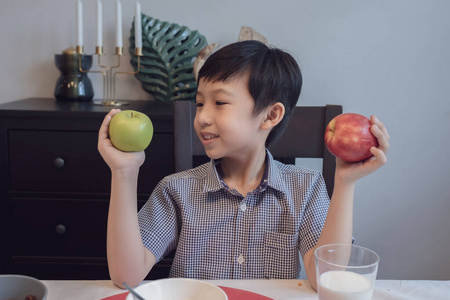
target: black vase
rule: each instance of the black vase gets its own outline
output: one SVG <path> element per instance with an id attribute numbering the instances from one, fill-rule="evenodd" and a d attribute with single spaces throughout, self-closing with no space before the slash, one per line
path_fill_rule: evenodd
<path id="1" fill-rule="evenodd" d="M 54 93 L 55 98 L 59 101 L 91 101 L 94 95 L 92 84 L 86 73 L 79 70 L 79 59 L 78 54 L 75 53 L 71 54 L 55 54 L 55 65 L 61 72 L 61 74 L 57 81 Z M 92 65 L 92 55 L 81 55 L 81 60 L 82 70 L 86 71 L 90 69 Z"/>

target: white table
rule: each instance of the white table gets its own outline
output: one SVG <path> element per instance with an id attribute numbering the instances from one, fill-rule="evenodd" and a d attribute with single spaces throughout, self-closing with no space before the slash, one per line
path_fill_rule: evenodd
<path id="1" fill-rule="evenodd" d="M 374 293 L 373 300 L 450 300 L 450 281 L 415 281 L 393 280 L 377 280 Z M 317 294 L 310 286 L 307 280 L 213 280 L 207 281 L 217 285 L 231 287 L 250 291 L 270 297 L 277 300 L 300 299 L 318 299 Z M 106 297 L 126 292 L 113 285 L 112 281 L 103 280 L 101 281 L 56 281 L 44 280 L 49 292 L 47 300 L 77 300 L 81 299 L 86 300 L 98 300 Z"/>

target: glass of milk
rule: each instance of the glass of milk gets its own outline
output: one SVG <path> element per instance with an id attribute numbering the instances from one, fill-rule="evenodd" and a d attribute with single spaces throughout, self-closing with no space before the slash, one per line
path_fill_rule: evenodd
<path id="1" fill-rule="evenodd" d="M 366 248 L 360 246 L 349 244 L 330 244 L 319 247 L 315 251 L 316 272 L 319 300 L 371 300 L 377 272 L 379 257 L 376 253 Z"/>

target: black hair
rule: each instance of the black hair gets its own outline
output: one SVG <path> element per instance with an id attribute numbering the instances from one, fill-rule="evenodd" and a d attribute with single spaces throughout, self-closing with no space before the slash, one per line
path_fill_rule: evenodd
<path id="1" fill-rule="evenodd" d="M 302 77 L 300 69 L 297 63 L 293 57 L 285 51 L 272 47 L 270 47 L 261 42 L 253 40 L 248 40 L 230 44 L 220 49 L 209 57 L 199 71 L 198 82 L 202 79 L 210 82 L 222 81 L 246 75 L 248 74 L 248 89 L 255 102 L 253 113 L 256 115 L 272 104 L 280 101 L 285 107 L 285 115 L 282 121 L 275 127 L 271 131 L 266 141 L 266 148 L 270 145 L 282 134 L 286 127 L 294 107 L 296 106 L 301 91 L 302 83 Z"/>

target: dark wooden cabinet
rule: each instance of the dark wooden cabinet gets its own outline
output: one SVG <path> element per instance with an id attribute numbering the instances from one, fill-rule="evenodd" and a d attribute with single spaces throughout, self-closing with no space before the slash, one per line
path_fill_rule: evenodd
<path id="1" fill-rule="evenodd" d="M 110 170 L 97 151 L 97 134 L 104 117 L 111 107 L 75 102 L 58 102 L 54 99 L 30 98 L 0 105 L 0 230 L 1 234 L 0 273 L 14 273 L 32 276 L 42 279 L 109 279 L 106 258 L 106 228 L 110 187 Z M 153 122 L 155 132 L 152 142 L 146 151 L 146 160 L 140 171 L 138 190 L 139 208 L 145 203 L 156 184 L 165 176 L 175 171 L 174 154 L 173 111 L 172 105 L 149 101 L 133 101 L 120 109 L 132 109 L 146 113 Z M 157 264 L 147 278 L 152 279 L 168 276 L 171 261 L 169 257 Z"/>

